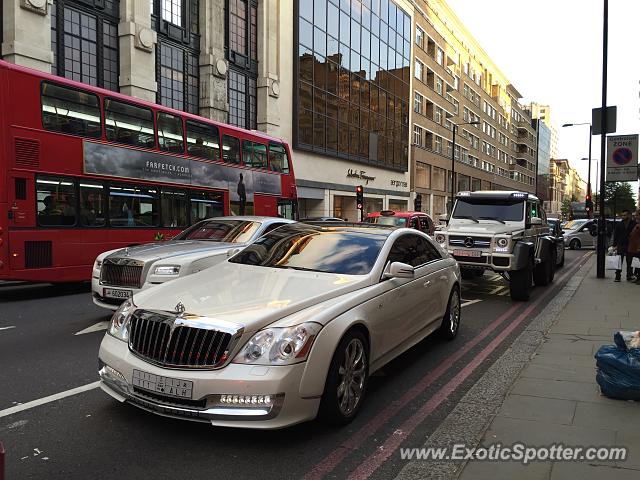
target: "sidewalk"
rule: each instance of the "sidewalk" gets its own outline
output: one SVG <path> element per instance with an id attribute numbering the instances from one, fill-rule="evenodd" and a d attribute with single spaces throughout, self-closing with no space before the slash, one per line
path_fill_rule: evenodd
<path id="1" fill-rule="evenodd" d="M 518 462 L 468 460 L 466 464 L 461 461 L 411 461 L 403 469 L 397 478 L 459 478 L 463 480 L 502 479 L 512 480 L 547 479 L 640 479 L 640 403 L 609 399 L 599 394 L 599 388 L 595 380 L 595 363 L 594 354 L 601 345 L 613 343 L 613 333 L 619 329 L 640 330 L 640 286 L 629 282 L 613 283 L 613 272 L 608 272 L 606 280 L 596 279 L 595 255 L 593 255 L 538 317 L 533 320 L 512 346 L 468 392 L 454 410 L 426 442 L 424 446 L 439 446 L 465 443 L 467 448 L 478 446 L 488 447 L 497 443 L 507 447 L 517 443 L 538 447 L 556 444 L 581 447 L 602 446 L 628 446 L 627 460 L 623 462 L 538 462 L 525 465 Z"/>
<path id="2" fill-rule="evenodd" d="M 602 280 L 596 278 L 595 255 L 584 268 L 586 276 L 549 331 L 546 339 L 517 379 L 481 441 L 481 446 L 497 442 L 507 445 L 519 442 L 534 446 L 548 445 L 552 443 L 579 446 L 624 446 L 629 448 L 627 461 L 611 463 L 542 462 L 526 466 L 516 463 L 471 461 L 467 464 L 459 478 L 478 480 L 483 478 L 553 479 L 578 478 L 582 480 L 610 478 L 623 479 L 640 479 L 640 403 L 609 399 L 600 395 L 595 379 L 595 360 L 593 355 L 602 344 L 613 344 L 612 335 L 617 329 L 634 330 L 640 329 L 640 286 L 628 282 L 614 283 L 612 272 L 607 272 L 609 278 Z"/>

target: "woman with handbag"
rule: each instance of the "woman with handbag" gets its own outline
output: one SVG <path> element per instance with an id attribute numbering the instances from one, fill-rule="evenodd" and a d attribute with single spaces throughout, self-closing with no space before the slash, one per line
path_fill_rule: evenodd
<path id="1" fill-rule="evenodd" d="M 636 219 L 636 224 L 635 226 L 629 235 L 628 254 L 633 256 L 632 265 L 634 268 L 635 283 L 640 285 L 640 210 L 638 210 L 635 215 Z"/>

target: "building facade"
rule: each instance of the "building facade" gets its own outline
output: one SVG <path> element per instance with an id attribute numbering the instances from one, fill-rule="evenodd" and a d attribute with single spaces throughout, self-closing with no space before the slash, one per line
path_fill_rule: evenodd
<path id="1" fill-rule="evenodd" d="M 561 216 L 562 207 L 565 202 L 576 202 L 583 203 L 586 195 L 586 183 L 580 176 L 576 169 L 572 167 L 567 159 L 552 159 L 551 162 L 549 189 L 549 200 L 545 202 L 544 207 L 548 214 L 557 216 Z"/>
<path id="2" fill-rule="evenodd" d="M 415 14 L 413 111 L 411 156 L 412 196 L 421 195 L 422 210 L 436 217 L 448 212 L 452 186 L 456 191 L 502 189 L 535 192 L 536 134 L 530 115 L 519 102 L 521 95 L 502 73 L 443 0 L 418 0 Z M 453 124 L 459 124 L 456 133 L 455 152 L 453 152 Z M 455 155 L 455 180 L 452 181 L 452 154 Z"/>
<path id="3" fill-rule="evenodd" d="M 355 186 L 364 185 L 367 212 L 389 208 L 405 210 L 409 207 L 409 144 L 413 15 L 412 2 L 403 0 L 350 1 L 328 0 L 4 0 L 2 11 L 2 57 L 6 60 L 249 129 L 257 129 L 283 138 L 293 146 L 301 216 L 333 215 L 356 220 Z"/>

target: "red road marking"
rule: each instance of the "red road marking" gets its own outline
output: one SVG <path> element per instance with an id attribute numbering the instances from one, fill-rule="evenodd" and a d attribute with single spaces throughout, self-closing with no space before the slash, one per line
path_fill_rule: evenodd
<path id="1" fill-rule="evenodd" d="M 430 385 L 440 377 L 455 363 L 491 333 L 517 310 L 523 305 L 518 303 L 511 307 L 475 337 L 442 362 L 438 367 L 425 376 L 399 399 L 393 402 L 366 424 L 353 434 L 336 449 L 313 467 L 305 476 L 305 480 L 313 480 L 322 478 L 331 471 L 350 453 L 360 447 L 365 440 L 372 435 L 392 417 L 402 410 L 406 405 L 421 393 Z M 570 270 L 586 256 L 582 256 L 573 261 L 569 266 Z M 544 295 L 534 303 L 535 307 L 547 295 Z M 562 280 L 572 272 L 568 271 L 559 279 Z"/>
<path id="2" fill-rule="evenodd" d="M 517 317 L 477 355 L 452 379 L 429 399 L 420 409 L 404 422 L 397 432 L 388 437 L 382 447 L 378 447 L 375 452 L 364 460 L 349 476 L 348 480 L 357 480 L 367 478 L 373 473 L 396 451 L 399 446 L 427 416 L 431 413 L 472 374 L 477 367 L 493 352 L 517 326 L 521 324 L 538 305 L 550 295 L 551 290 L 549 290 L 530 305 Z M 580 265 L 574 267 L 560 278 L 563 279 L 578 269 Z M 591 255 L 591 254 L 578 258 L 577 261 Z"/>

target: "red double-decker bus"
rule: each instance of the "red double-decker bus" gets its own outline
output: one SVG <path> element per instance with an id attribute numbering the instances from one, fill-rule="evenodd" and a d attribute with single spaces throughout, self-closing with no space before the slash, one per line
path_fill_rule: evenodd
<path id="1" fill-rule="evenodd" d="M 286 142 L 255 131 L 248 131 L 130 97 L 0 61 L 0 279 L 51 282 L 70 282 L 90 280 L 92 263 L 97 255 L 106 250 L 169 238 L 185 227 L 205 218 L 224 215 L 264 215 L 294 218 L 297 210 L 295 181 L 290 149 Z"/>

